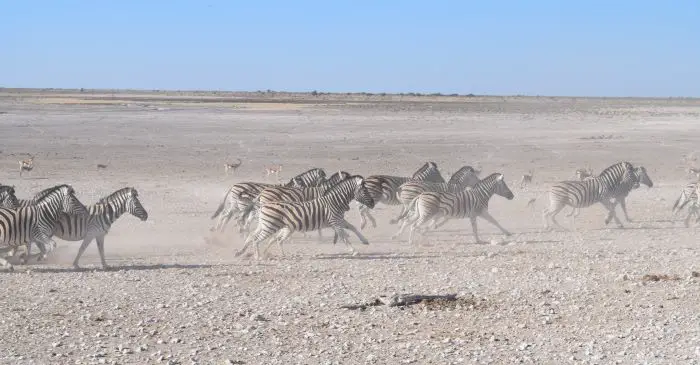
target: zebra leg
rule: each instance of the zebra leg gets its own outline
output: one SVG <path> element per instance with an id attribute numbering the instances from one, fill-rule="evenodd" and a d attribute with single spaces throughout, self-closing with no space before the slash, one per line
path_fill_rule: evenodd
<path id="1" fill-rule="evenodd" d="M 85 250 L 89 245 L 92 241 L 92 238 L 88 238 L 86 237 L 83 241 L 73 262 L 73 267 L 76 269 L 80 269 L 79 264 L 79 260 Z"/>
<path id="2" fill-rule="evenodd" d="M 289 240 L 290 236 L 291 236 L 292 232 L 289 228 L 285 227 L 285 228 L 281 229 L 277 235 L 273 237 L 269 240 L 267 245 L 263 252 L 263 256 L 267 256 L 267 252 L 274 242 L 277 242 L 280 252 L 280 256 L 285 256 L 285 253 L 282 244 L 285 241 Z"/>
<path id="3" fill-rule="evenodd" d="M 630 223 L 633 221 L 629 218 L 626 206 L 626 200 L 623 196 L 619 201 L 621 207 L 624 214 L 625 218 L 628 223 Z"/>
<path id="4" fill-rule="evenodd" d="M 256 231 L 247 237 L 243 246 L 240 250 L 236 252 L 234 256 L 237 257 L 243 254 L 248 247 L 252 244 L 254 244 L 256 248 L 256 259 L 259 259 L 259 242 L 263 241 L 271 236 L 274 232 L 265 232 L 262 225 L 258 225 Z"/>
<path id="5" fill-rule="evenodd" d="M 343 226 L 337 226 L 333 228 L 335 229 L 337 235 L 341 238 L 345 244 L 349 249 L 352 256 L 356 256 L 358 254 L 354 247 L 353 247 L 349 241 L 347 232 L 341 227 Z"/>
<path id="6" fill-rule="evenodd" d="M 560 225 L 556 219 L 556 215 L 566 206 L 559 204 L 553 204 L 555 205 L 550 204 L 550 206 L 544 210 L 543 215 L 544 225 L 544 229 L 548 231 L 553 230 L 549 224 L 549 218 L 551 218 L 552 223 L 557 227 L 563 230 L 568 230 Z"/>
<path id="7" fill-rule="evenodd" d="M 480 215 L 481 217 L 495 226 L 500 229 L 503 234 L 507 236 L 511 236 L 513 234 L 507 230 L 500 225 L 490 214 L 488 211 L 484 210 L 485 211 L 482 211 Z"/>
<path id="8" fill-rule="evenodd" d="M 479 238 L 478 233 L 476 216 L 472 217 L 469 217 L 475 239 L 476 244 L 485 243 L 485 241 L 483 241 Z"/>
<path id="9" fill-rule="evenodd" d="M 109 267 L 106 262 L 104 252 L 104 236 L 98 236 L 97 238 L 96 236 L 96 241 L 101 261 L 101 263 L 103 270 L 107 270 Z"/>
<path id="10" fill-rule="evenodd" d="M 617 216 L 615 210 L 615 204 L 606 199 L 602 199 L 600 203 L 607 209 L 609 213 L 605 220 L 605 224 L 607 225 L 610 221 L 611 218 L 614 219 L 619 229 L 624 227 L 622 223 L 618 217 Z"/>
<path id="11" fill-rule="evenodd" d="M 393 235 L 391 237 L 392 240 L 397 239 L 405 231 L 406 227 L 407 227 L 416 221 L 418 217 L 418 216 L 414 211 L 414 215 L 404 217 L 404 219 L 400 221 L 400 226 L 397 232 Z"/>
<path id="12" fill-rule="evenodd" d="M 370 209 L 364 205 L 360 205 L 358 209 L 359 209 L 361 218 L 361 225 L 360 229 L 364 229 L 366 225 L 368 218 L 371 222 L 373 228 L 376 228 L 376 219 L 371 215 L 369 211 Z"/>
<path id="13" fill-rule="evenodd" d="M 369 245 L 369 241 L 364 237 L 356 227 L 347 221 L 347 220 L 343 219 L 340 223 L 341 225 L 344 229 L 348 229 L 355 233 L 358 238 L 363 244 L 368 245 Z M 343 235 L 348 236 L 347 232 L 343 231 L 342 229 Z M 346 239 L 345 237 L 343 238 Z"/>

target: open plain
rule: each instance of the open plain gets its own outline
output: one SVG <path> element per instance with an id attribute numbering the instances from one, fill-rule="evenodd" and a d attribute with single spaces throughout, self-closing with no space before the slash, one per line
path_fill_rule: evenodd
<path id="1" fill-rule="evenodd" d="M 18 198 L 29 198 L 39 190 L 61 183 L 71 183 L 86 206 L 121 187 L 134 186 L 150 217 L 145 223 L 125 214 L 106 236 L 106 256 L 112 270 L 102 271 L 94 242 L 81 258 L 82 271 L 70 266 L 80 243 L 60 241 L 47 262 L 17 265 L 15 272 L 0 272 L 0 364 L 227 364 L 382 364 L 525 363 L 548 364 L 699 364 L 700 358 L 700 246 L 694 227 L 684 228 L 681 215 L 673 216 L 670 208 L 687 181 L 681 156 L 700 157 L 700 99 L 615 99 L 611 98 L 325 95 L 270 93 L 195 93 L 17 90 L 0 89 L 0 184 L 15 185 Z M 487 222 L 479 220 L 480 235 L 491 244 L 475 244 L 468 220 L 452 221 L 414 248 L 390 237 L 399 226 L 388 224 L 400 207 L 380 205 L 373 211 L 378 226 L 362 230 L 371 243 L 364 246 L 351 234 L 351 241 L 361 254 L 351 257 L 342 243 L 333 245 L 329 229 L 320 243 L 312 231 L 306 239 L 296 233 L 283 258 L 274 246 L 267 260 L 232 256 L 243 243 L 232 222 L 224 234 L 210 235 L 211 216 L 233 182 L 274 180 L 265 176 L 264 167 L 282 164 L 282 180 L 313 167 L 368 176 L 374 174 L 409 176 L 426 161 L 435 161 L 446 178 L 464 164 L 482 167 L 482 176 L 502 171 L 515 197 L 512 201 L 493 196 L 488 211 L 514 235 L 506 238 Z M 574 179 L 574 169 L 589 167 L 595 172 L 622 160 L 645 166 L 655 185 L 634 190 L 627 199 L 631 221 L 622 229 L 604 225 L 605 212 L 600 204 L 583 210 L 576 221 L 577 231 L 543 232 L 542 219 L 548 183 Z M 374 302 L 377 298 L 409 293 L 425 295 L 457 294 L 458 301 L 396 306 L 379 305 L 355 310 L 341 306 Z M 33 155 L 35 168 L 19 177 L 18 161 Z M 535 173 L 532 184 L 521 190 L 518 181 L 529 169 Z M 222 164 L 242 159 L 241 167 L 226 175 Z M 345 217 L 359 228 L 359 215 L 355 206 Z M 569 207 L 557 216 L 562 225 L 570 226 Z"/>

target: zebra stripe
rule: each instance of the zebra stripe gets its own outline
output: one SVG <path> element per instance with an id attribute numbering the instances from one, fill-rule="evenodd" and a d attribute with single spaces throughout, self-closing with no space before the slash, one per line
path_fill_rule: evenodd
<path id="1" fill-rule="evenodd" d="M 0 185 L 0 208 L 15 209 L 19 207 L 19 202 L 15 195 L 15 191 L 13 186 Z"/>
<path id="2" fill-rule="evenodd" d="M 267 248 L 275 241 L 279 244 L 281 255 L 285 255 L 281 245 L 295 231 L 302 232 L 316 230 L 327 227 L 333 228 L 336 234 L 335 243 L 340 236 L 354 255 L 356 252 L 347 239 L 346 229 L 353 231 L 364 244 L 370 244 L 354 226 L 345 220 L 344 215 L 349 209 L 350 201 L 355 200 L 371 208 L 374 206 L 374 202 L 361 176 L 356 175 L 343 180 L 328 190 L 324 195 L 319 198 L 303 202 L 278 202 L 265 204 L 260 207 L 257 230 L 247 238 L 243 247 L 235 256 L 240 256 L 250 244 L 255 244 L 255 257 L 259 259 L 259 243 L 271 238 Z M 278 236 L 272 237 L 276 232 Z"/>
<path id="3" fill-rule="evenodd" d="M 320 168 L 313 168 L 290 179 L 291 180 L 284 185 L 263 183 L 249 182 L 237 183 L 228 189 L 223 200 L 220 204 L 215 212 L 211 217 L 211 219 L 219 218 L 210 230 L 211 231 L 219 230 L 221 233 L 234 214 L 243 211 L 261 191 L 268 187 L 283 186 L 314 186 L 325 180 L 326 175 L 324 170 Z"/>
<path id="4" fill-rule="evenodd" d="M 615 214 L 615 203 L 609 201 L 622 191 L 621 186 L 634 186 L 638 181 L 634 167 L 628 162 L 621 162 L 610 166 L 601 172 L 598 176 L 582 181 L 564 181 L 553 184 L 548 191 L 550 206 L 544 210 L 543 217 L 546 229 L 550 229 L 548 217 L 558 227 L 563 228 L 556 220 L 555 215 L 568 205 L 577 208 L 585 208 L 600 202 L 609 212 L 606 222 L 607 225 L 612 217 L 621 228 L 623 224 Z"/>
<path id="5" fill-rule="evenodd" d="M 502 196 L 511 201 L 515 197 L 506 184 L 503 174 L 499 173 L 493 173 L 477 183 L 474 187 L 457 192 L 426 192 L 422 193 L 412 201 L 408 210 L 413 212 L 412 219 L 407 220 L 407 224 L 412 224 L 409 239 L 409 244 L 413 243 L 414 234 L 422 225 L 430 220 L 433 220 L 433 229 L 439 228 L 451 219 L 458 219 L 469 218 L 471 223 L 476 242 L 481 242 L 478 235 L 476 218 L 481 217 L 499 228 L 508 237 L 511 233 L 504 229 L 488 212 L 488 203 L 491 197 L 495 194 Z M 436 224 L 439 218 L 444 218 L 440 225 Z M 403 231 L 399 231 L 395 236 L 400 235 Z"/>
<path id="6" fill-rule="evenodd" d="M 377 203 L 383 203 L 389 205 L 398 205 L 400 203 L 396 195 L 399 186 L 411 180 L 444 183 L 445 181 L 439 171 L 435 162 L 426 162 L 423 166 L 416 171 L 411 177 L 404 177 L 385 175 L 374 175 L 370 176 L 365 179 L 365 184 L 376 204 Z M 376 220 L 370 213 L 368 208 L 361 205 L 358 207 L 361 218 L 361 229 L 365 228 L 368 218 L 371 222 L 372 226 L 376 228 Z"/>
<path id="7" fill-rule="evenodd" d="M 422 181 L 408 181 L 398 187 L 396 194 L 399 201 L 403 206 L 399 216 L 403 216 L 411 203 L 421 193 L 429 191 L 434 192 L 456 192 L 461 191 L 468 187 L 473 187 L 480 181 L 473 167 L 469 166 L 464 166 L 453 174 L 447 183 L 442 183 Z M 389 224 L 395 224 L 400 220 L 396 219 L 392 219 Z"/>
<path id="8" fill-rule="evenodd" d="M 240 219 L 240 232 L 247 231 L 252 221 L 257 218 L 259 206 L 272 202 L 300 202 L 315 199 L 321 197 L 327 190 L 341 181 L 351 176 L 348 172 L 340 171 L 335 173 L 329 178 L 321 183 L 317 186 L 309 187 L 272 187 L 266 188 L 253 200 L 253 204 L 249 204 L 244 210 Z M 322 234 L 319 229 L 319 236 Z"/>
<path id="9" fill-rule="evenodd" d="M 51 247 L 55 247 L 55 243 L 52 239 L 53 228 L 61 213 L 74 214 L 78 215 L 87 214 L 87 210 L 75 196 L 74 189 L 69 185 L 58 185 L 43 192 L 33 205 L 16 209 L 0 209 L 0 243 L 11 246 L 13 256 L 16 248 L 25 243 L 26 250 L 25 263 L 31 255 L 31 243 L 36 242 L 41 251 L 40 260 L 46 257 L 46 243 Z M 0 258 L 0 263 L 11 270 L 13 266 L 3 258 Z"/>
<path id="10" fill-rule="evenodd" d="M 690 219 L 694 214 L 696 217 L 696 219 L 700 219 L 700 214 L 698 196 L 698 190 L 700 187 L 700 182 L 691 182 L 684 186 L 681 191 L 680 195 L 673 205 L 672 210 L 673 214 L 677 214 L 683 207 L 689 203 L 688 209 L 688 213 L 684 221 L 684 225 L 688 228 Z"/>
<path id="11" fill-rule="evenodd" d="M 96 240 L 103 270 L 108 267 L 104 256 L 104 239 L 112 225 L 126 212 L 131 214 L 143 221 L 147 220 L 148 214 L 138 198 L 138 191 L 131 187 L 126 187 L 116 191 L 109 195 L 100 199 L 96 204 L 87 207 L 88 215 L 60 214 L 52 232 L 56 237 L 66 241 L 83 241 L 73 262 L 74 268 L 79 268 L 79 259 L 93 239 Z"/>

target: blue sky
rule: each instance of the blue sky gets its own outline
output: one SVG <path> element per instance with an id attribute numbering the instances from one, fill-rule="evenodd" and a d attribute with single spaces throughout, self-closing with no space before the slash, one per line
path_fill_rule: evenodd
<path id="1" fill-rule="evenodd" d="M 595 0 L 583 1 L 496 1 L 369 1 L 361 0 L 231 1 L 123 0 L 117 1 L 61 0 L 0 0 L 0 86 L 15 87 L 265 90 L 356 92 L 436 92 L 449 93 L 598 96 L 700 96 L 700 1 Z"/>

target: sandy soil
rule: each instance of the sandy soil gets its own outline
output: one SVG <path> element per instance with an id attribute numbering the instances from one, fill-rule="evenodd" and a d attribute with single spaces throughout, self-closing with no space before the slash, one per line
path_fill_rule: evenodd
<path id="1" fill-rule="evenodd" d="M 700 132 L 700 101 L 687 99 L 600 99 L 487 97 L 274 96 L 260 94 L 183 97 L 161 95 L 17 92 L 0 91 L 0 183 L 16 185 L 18 197 L 29 197 L 41 189 L 60 183 L 72 183 L 85 205 L 123 186 L 136 186 L 150 217 L 146 223 L 125 215 L 106 238 L 107 260 L 116 270 L 100 271 L 96 246 L 89 247 L 81 262 L 86 271 L 74 271 L 70 265 L 80 243 L 60 241 L 48 263 L 19 265 L 14 273 L 0 272 L 0 364 L 133 364 L 160 363 L 183 364 L 496 363 L 699 364 L 700 352 L 700 249 L 694 228 L 688 228 L 669 210 L 686 181 L 680 156 L 695 152 Z M 265 181 L 264 166 L 283 163 L 283 179 L 312 167 L 356 173 L 409 175 L 426 161 L 436 161 L 446 177 L 463 165 L 481 165 L 485 174 L 502 171 L 516 196 L 511 202 L 494 196 L 489 212 L 515 235 L 506 239 L 485 221 L 479 221 L 480 233 L 493 244 L 475 245 L 468 221 L 452 221 L 417 248 L 389 239 L 398 227 L 388 223 L 399 207 L 377 206 L 378 227 L 364 229 L 371 244 L 365 247 L 352 237 L 360 256 L 349 257 L 343 245 L 330 243 L 331 231 L 320 244 L 313 233 L 286 246 L 286 258 L 271 248 L 273 259 L 260 262 L 232 255 L 243 243 L 232 226 L 212 244 L 206 244 L 211 215 L 231 184 L 241 181 Z M 580 232 L 542 232 L 543 193 L 550 182 L 573 178 L 575 168 L 588 166 L 597 171 L 623 159 L 646 167 L 655 186 L 632 191 L 627 203 L 632 221 L 623 230 L 603 226 L 603 207 L 584 209 L 576 222 Z M 378 297 L 405 294 L 458 294 L 459 302 L 403 307 L 374 306 L 363 310 L 341 309 L 343 305 L 371 302 Z M 17 161 L 35 154 L 35 169 L 19 179 Z M 535 183 L 525 190 L 516 186 L 521 174 L 533 169 Z M 223 163 L 243 159 L 243 166 L 231 176 L 224 175 Z M 347 217 L 359 227 L 359 214 L 353 209 Z M 538 196 L 534 210 L 526 207 L 528 199 Z M 560 222 L 570 224 L 561 212 Z"/>

